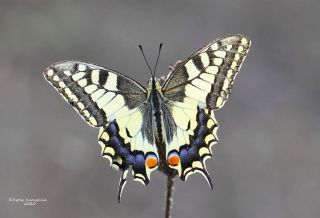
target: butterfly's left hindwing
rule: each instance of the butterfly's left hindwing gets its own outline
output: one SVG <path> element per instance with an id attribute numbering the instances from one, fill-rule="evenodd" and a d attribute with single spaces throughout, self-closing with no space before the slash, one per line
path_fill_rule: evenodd
<path id="1" fill-rule="evenodd" d="M 138 181 L 145 185 L 149 183 L 150 177 L 150 173 L 155 170 L 158 166 L 159 159 L 152 132 L 152 125 L 147 107 L 142 106 L 131 113 L 116 120 L 111 122 L 105 127 L 101 127 L 98 139 L 102 149 L 102 156 L 110 160 L 111 165 L 117 169 L 121 170 L 123 174 L 120 180 L 118 200 L 120 201 L 122 190 L 126 182 L 126 175 L 130 166 L 132 166 L 134 180 Z"/>

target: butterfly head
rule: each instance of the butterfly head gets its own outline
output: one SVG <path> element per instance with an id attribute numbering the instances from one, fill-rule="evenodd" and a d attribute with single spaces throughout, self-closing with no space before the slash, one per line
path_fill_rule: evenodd
<path id="1" fill-rule="evenodd" d="M 154 89 L 156 90 L 160 90 L 161 88 L 160 79 L 156 78 L 152 77 L 154 78 L 151 78 L 148 82 L 148 86 L 147 90 L 150 92 L 152 92 L 150 91 Z"/>

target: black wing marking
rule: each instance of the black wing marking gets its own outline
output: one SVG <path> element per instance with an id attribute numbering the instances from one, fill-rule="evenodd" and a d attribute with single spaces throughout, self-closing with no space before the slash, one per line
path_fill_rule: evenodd
<path id="1" fill-rule="evenodd" d="M 101 126 L 125 114 L 132 109 L 141 105 L 147 98 L 147 92 L 142 86 L 133 80 L 115 71 L 91 64 L 75 61 L 67 61 L 65 62 L 59 62 L 48 67 L 44 72 L 45 79 L 61 94 L 63 98 L 71 104 L 86 122 L 95 127 Z"/>
<path id="2" fill-rule="evenodd" d="M 163 86 L 162 90 L 165 97 L 170 100 L 189 104 L 203 108 L 207 107 L 213 109 L 219 109 L 224 105 L 230 93 L 235 77 L 243 62 L 249 49 L 251 42 L 247 37 L 240 35 L 230 35 L 221 38 L 207 45 L 192 55 L 178 66 L 168 77 Z"/>

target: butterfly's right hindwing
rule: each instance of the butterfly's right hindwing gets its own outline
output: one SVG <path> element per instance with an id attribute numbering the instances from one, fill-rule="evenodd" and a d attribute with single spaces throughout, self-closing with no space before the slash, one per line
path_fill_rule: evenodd
<path id="1" fill-rule="evenodd" d="M 138 107 L 145 101 L 147 97 L 145 89 L 140 85 L 134 81 L 112 70 L 107 69 L 94 65 L 86 63 L 74 61 L 67 61 L 54 64 L 47 68 L 44 72 L 45 79 L 52 85 L 53 85 L 69 104 L 74 107 L 84 120 L 92 126 L 97 127 L 102 126 L 126 113 L 132 109 Z"/>

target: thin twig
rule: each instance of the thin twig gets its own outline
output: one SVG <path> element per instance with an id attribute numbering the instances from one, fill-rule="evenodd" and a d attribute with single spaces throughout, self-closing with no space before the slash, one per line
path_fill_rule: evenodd
<path id="1" fill-rule="evenodd" d="M 168 175 L 167 180 L 167 190 L 166 195 L 165 212 L 165 218 L 171 218 L 171 211 L 173 202 L 172 193 L 173 195 L 174 183 L 174 179 L 175 175 Z"/>

